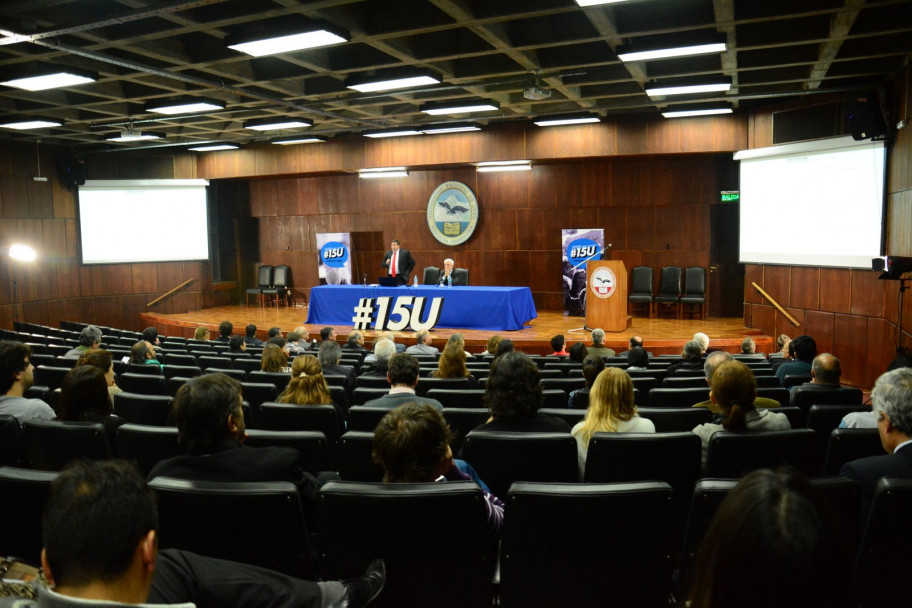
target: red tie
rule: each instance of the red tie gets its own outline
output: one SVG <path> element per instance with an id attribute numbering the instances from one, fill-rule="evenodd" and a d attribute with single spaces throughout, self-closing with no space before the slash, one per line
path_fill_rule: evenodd
<path id="1" fill-rule="evenodd" d="M 396 271 L 397 267 L 397 252 L 394 252 L 392 257 L 391 264 L 391 276 L 395 278 L 397 273 Z"/>

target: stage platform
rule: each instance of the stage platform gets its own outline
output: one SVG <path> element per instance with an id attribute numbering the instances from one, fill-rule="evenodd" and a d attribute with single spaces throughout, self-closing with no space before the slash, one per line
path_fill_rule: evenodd
<path id="1" fill-rule="evenodd" d="M 747 334 L 755 339 L 758 352 L 770 353 L 776 349 L 774 339 L 755 330 L 743 326 L 743 318 L 711 318 L 703 320 L 653 319 L 633 317 L 630 327 L 622 332 L 606 333 L 605 345 L 619 352 L 627 349 L 629 338 L 634 335 L 642 335 L 646 348 L 654 354 L 680 354 L 684 343 L 692 338 L 693 334 L 701 331 L 709 335 L 712 347 L 740 353 L 740 343 Z M 143 326 L 155 326 L 161 334 L 191 337 L 198 326 L 207 326 L 217 337 L 219 323 L 225 319 L 233 323 L 235 333 L 243 335 L 245 326 L 251 323 L 258 325 L 257 337 L 265 341 L 269 327 L 278 326 L 285 333 L 305 324 L 311 337 L 318 338 L 321 327 L 307 325 L 308 310 L 306 306 L 268 308 L 237 306 L 222 306 L 179 314 L 163 314 L 145 313 L 141 315 Z M 560 312 L 539 310 L 537 317 L 523 330 L 494 332 L 478 330 L 440 329 L 433 332 L 436 337 L 435 346 L 441 347 L 452 333 L 460 333 L 465 337 L 468 352 L 482 352 L 487 339 L 496 332 L 513 341 L 519 349 L 530 354 L 550 354 L 550 337 L 563 333 L 568 345 L 581 340 L 590 345 L 592 339 L 588 331 L 581 330 L 585 323 L 584 317 L 565 316 Z M 414 333 L 409 331 L 395 332 L 397 341 L 410 345 L 415 343 Z M 344 341 L 352 329 L 352 325 L 333 325 L 339 341 Z M 364 332 L 368 343 L 373 339 L 375 332 L 371 330 Z"/>

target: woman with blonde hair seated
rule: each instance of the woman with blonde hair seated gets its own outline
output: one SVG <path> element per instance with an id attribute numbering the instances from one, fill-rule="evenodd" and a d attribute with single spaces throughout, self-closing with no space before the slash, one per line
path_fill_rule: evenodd
<path id="1" fill-rule="evenodd" d="M 332 400 L 328 386 L 323 375 L 322 367 L 317 358 L 312 355 L 301 355 L 295 358 L 291 370 L 292 377 L 287 387 L 276 400 L 280 403 L 303 405 L 335 405 L 341 423 L 344 418 L 344 413 Z"/>
<path id="2" fill-rule="evenodd" d="M 197 340 L 208 341 L 210 337 L 210 329 L 206 327 L 200 327 L 196 328 L 194 335 L 194 339 Z"/>
<path id="3" fill-rule="evenodd" d="M 710 401 L 718 406 L 724 416 L 722 423 L 708 423 L 697 426 L 692 431 L 702 439 L 702 462 L 705 467 L 709 443 L 713 434 L 720 431 L 743 433 L 768 431 L 789 430 L 791 426 L 786 415 L 768 410 L 755 408 L 753 404 L 756 397 L 756 381 L 752 371 L 745 364 L 735 360 L 723 362 L 713 373 L 711 381 Z"/>
<path id="4" fill-rule="evenodd" d="M 655 427 L 652 421 L 639 417 L 634 399 L 634 388 L 631 378 L 624 370 L 617 368 L 606 368 L 598 375 L 589 392 L 589 405 L 584 419 L 571 429 L 571 434 L 577 439 L 580 472 L 584 472 L 589 442 L 595 432 L 618 432 L 655 433 Z"/>
<path id="5" fill-rule="evenodd" d="M 271 343 L 267 343 L 263 350 L 261 358 L 261 370 L 268 372 L 290 372 L 291 368 L 288 365 L 288 355 L 284 350 L 275 344 Z"/>
<path id="6" fill-rule="evenodd" d="M 448 341 L 438 361 L 438 369 L 431 373 L 431 377 L 438 378 L 467 378 L 470 388 L 477 387 L 478 383 L 477 379 L 469 372 L 466 366 L 466 356 L 464 340 L 460 334 L 453 334 Z"/>

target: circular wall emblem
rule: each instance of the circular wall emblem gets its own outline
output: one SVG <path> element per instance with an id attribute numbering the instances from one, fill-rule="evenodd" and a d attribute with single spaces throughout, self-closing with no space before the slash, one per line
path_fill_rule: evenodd
<path id="1" fill-rule="evenodd" d="M 459 181 L 448 181 L 439 185 L 430 196 L 427 206 L 427 223 L 432 234 L 437 241 L 445 245 L 456 245 L 464 243 L 470 238 L 476 227 L 478 220 L 478 206 L 476 197 L 469 187 Z"/>
<path id="2" fill-rule="evenodd" d="M 606 267 L 599 267 L 592 275 L 589 280 L 591 292 L 597 297 L 604 299 L 612 296 L 616 290 L 616 277 L 612 270 Z"/>

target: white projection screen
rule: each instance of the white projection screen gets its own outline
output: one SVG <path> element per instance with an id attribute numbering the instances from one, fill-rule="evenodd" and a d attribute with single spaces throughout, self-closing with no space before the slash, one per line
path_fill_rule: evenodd
<path id="1" fill-rule="evenodd" d="M 752 263 L 861 268 L 871 268 L 871 258 L 881 255 L 883 232 L 885 173 L 885 148 L 883 142 L 866 141 L 858 142 L 849 137 L 831 139 L 742 151 L 733 157 L 740 162 L 740 262 Z"/>
<path id="2" fill-rule="evenodd" d="M 202 260 L 209 259 L 206 180 L 90 180 L 78 188 L 78 220 L 83 264 L 99 264 Z"/>

